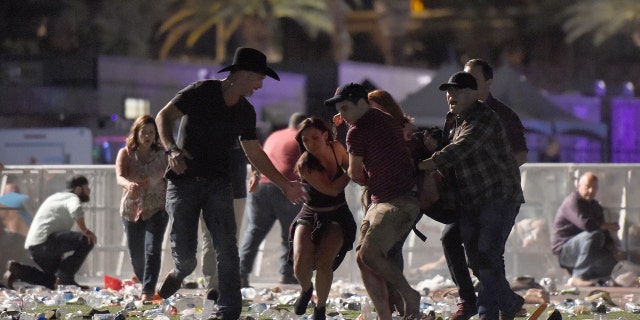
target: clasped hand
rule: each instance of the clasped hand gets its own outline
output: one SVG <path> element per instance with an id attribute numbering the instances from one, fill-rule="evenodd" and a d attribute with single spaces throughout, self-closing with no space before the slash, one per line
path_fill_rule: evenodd
<path id="1" fill-rule="evenodd" d="M 301 204 L 307 201 L 309 197 L 304 187 L 304 184 L 299 181 L 290 181 L 283 190 L 288 200 L 295 204 Z"/>
<path id="2" fill-rule="evenodd" d="M 168 163 L 172 171 L 179 175 L 184 173 L 187 169 L 186 159 L 194 159 L 187 150 L 181 149 L 177 149 L 172 151 L 169 155 Z"/>

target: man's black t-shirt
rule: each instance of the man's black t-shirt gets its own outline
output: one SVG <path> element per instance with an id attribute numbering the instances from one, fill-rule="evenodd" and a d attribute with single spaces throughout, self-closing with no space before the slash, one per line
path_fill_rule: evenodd
<path id="1" fill-rule="evenodd" d="M 193 158 L 192 160 L 186 159 L 188 167 L 185 176 L 210 178 L 215 177 L 228 178 L 232 151 L 234 144 L 234 139 L 257 140 L 256 123 L 256 114 L 253 106 L 243 96 L 235 106 L 226 106 L 223 97 L 220 80 L 203 80 L 191 84 L 177 93 L 172 102 L 184 115 L 178 134 L 177 144 L 179 148 L 187 150 Z M 166 178 L 173 179 L 180 177 L 169 171 Z"/>

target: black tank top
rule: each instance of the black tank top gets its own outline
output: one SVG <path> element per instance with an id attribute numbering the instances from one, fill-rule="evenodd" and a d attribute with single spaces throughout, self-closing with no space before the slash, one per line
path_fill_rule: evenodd
<path id="1" fill-rule="evenodd" d="M 314 188 L 309 184 L 307 182 L 307 192 L 311 199 L 306 203 L 309 206 L 316 208 L 329 207 L 338 205 L 346 202 L 345 194 L 344 189 L 341 193 L 334 197 L 323 193 Z M 341 176 L 345 173 L 337 159 L 335 152 L 332 145 L 330 145 L 332 151 L 337 165 L 337 169 L 336 174 L 333 179 L 333 181 Z"/>

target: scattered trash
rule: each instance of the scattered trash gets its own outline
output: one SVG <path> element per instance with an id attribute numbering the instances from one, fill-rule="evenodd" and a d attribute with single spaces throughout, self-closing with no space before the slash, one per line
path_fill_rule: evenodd
<path id="1" fill-rule="evenodd" d="M 640 312 L 640 306 L 638 303 L 632 302 L 627 302 L 625 305 L 625 311 L 636 314 L 639 314 Z"/>
<path id="2" fill-rule="evenodd" d="M 122 287 L 122 282 L 120 279 L 110 276 L 106 275 L 105 274 L 103 278 L 104 280 L 104 288 L 116 291 L 118 291 L 123 288 Z"/>
<path id="3" fill-rule="evenodd" d="M 576 287 L 571 287 L 569 288 L 563 289 L 559 291 L 559 294 L 562 295 L 570 294 L 575 295 L 579 295 L 580 293 L 579 289 Z"/>
<path id="4" fill-rule="evenodd" d="M 595 290 L 591 292 L 590 292 L 586 298 L 585 296 L 585 300 L 589 302 L 598 302 L 598 300 L 600 300 L 604 303 L 609 306 L 616 306 L 616 305 L 612 300 L 609 293 L 605 291 L 599 290 Z"/>
<path id="5" fill-rule="evenodd" d="M 552 278 L 546 277 L 545 277 L 541 279 L 539 283 L 542 287 L 545 290 L 551 295 L 557 294 L 557 287 L 555 282 Z"/>
<path id="6" fill-rule="evenodd" d="M 123 281 L 105 276 L 105 284 L 109 283 L 109 287 L 83 291 L 74 286 L 59 286 L 55 291 L 40 287 L 22 288 L 18 290 L 2 289 L 0 297 L 0 320 L 125 320 L 130 317 L 137 317 L 146 320 L 169 320 L 177 317 L 181 320 L 209 320 L 218 313 L 218 307 L 214 300 L 207 300 L 203 294 L 204 290 L 194 290 L 189 293 L 179 292 L 167 299 L 156 299 L 152 305 L 143 305 L 139 299 L 142 289 L 141 284 L 134 281 Z M 582 299 L 577 298 L 581 292 L 575 287 L 561 289 L 554 295 L 576 295 L 576 299 L 549 302 L 549 295 L 557 290 L 554 279 L 542 278 L 538 284 L 527 276 L 517 279 L 522 288 L 529 287 L 527 293 L 540 299 L 540 310 L 531 314 L 541 319 L 560 320 L 564 315 L 571 316 L 592 314 L 595 319 L 603 319 L 609 312 L 626 312 L 640 315 L 640 299 L 631 294 L 627 294 L 620 300 L 616 300 L 620 307 L 616 306 L 609 292 L 602 290 L 594 290 Z M 310 310 L 307 315 L 297 316 L 291 311 L 299 290 L 289 289 L 285 286 L 277 286 L 272 288 L 243 288 L 241 292 L 245 309 L 240 319 L 247 320 L 269 319 L 288 320 L 313 320 Z M 371 301 L 362 285 L 338 281 L 334 281 L 331 290 L 332 295 L 327 301 L 327 320 L 343 320 L 347 318 L 362 320 L 375 320 L 378 316 Z M 420 310 L 423 319 L 448 319 L 456 310 L 460 301 L 455 286 L 449 286 L 450 280 L 438 276 L 421 282 L 423 295 L 420 301 Z M 82 304 L 91 308 L 89 314 L 77 311 Z M 52 309 L 42 313 L 35 313 L 42 305 Z M 392 315 L 394 319 L 403 319 L 396 309 Z M 310 304 L 309 309 L 315 307 L 315 296 Z M 545 312 L 547 302 L 552 308 L 549 312 Z M 114 305 L 120 310 L 114 312 Z M 430 283 L 435 287 L 427 287 Z"/>

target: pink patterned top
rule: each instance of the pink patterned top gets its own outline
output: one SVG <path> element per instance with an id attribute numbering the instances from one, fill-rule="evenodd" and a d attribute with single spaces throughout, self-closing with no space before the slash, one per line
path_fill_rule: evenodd
<path id="1" fill-rule="evenodd" d="M 153 215 L 159 211 L 165 211 L 166 191 L 166 182 L 164 175 L 167 164 L 166 158 L 164 154 L 161 150 L 153 151 L 150 160 L 146 162 L 139 160 L 136 152 L 126 147 L 125 150 L 127 156 L 123 164 L 126 167 L 123 173 L 128 180 L 138 183 L 143 191 L 139 194 L 135 195 L 126 189 L 123 192 L 120 208 L 120 213 L 123 218 L 129 221 L 136 221 L 141 218 L 146 221 Z"/>

